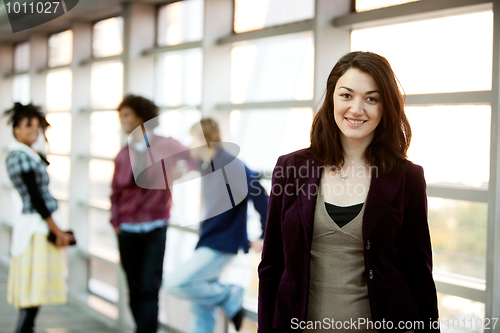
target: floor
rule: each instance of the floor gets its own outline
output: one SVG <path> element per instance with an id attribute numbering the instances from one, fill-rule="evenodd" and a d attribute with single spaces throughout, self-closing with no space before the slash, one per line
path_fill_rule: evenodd
<path id="1" fill-rule="evenodd" d="M 68 303 L 64 305 L 45 306 L 41 308 L 37 317 L 36 326 L 36 333 L 132 333 L 132 330 L 121 330 L 110 327 L 83 311 L 75 304 Z M 0 333 L 13 333 L 17 320 L 17 309 L 7 303 L 6 298 L 8 270 L 3 264 L 0 264 Z M 169 331 L 159 329 L 158 333 L 166 333 Z"/>

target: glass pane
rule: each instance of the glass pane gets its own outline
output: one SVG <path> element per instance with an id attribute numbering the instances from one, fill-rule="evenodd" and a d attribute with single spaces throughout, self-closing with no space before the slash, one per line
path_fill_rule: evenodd
<path id="1" fill-rule="evenodd" d="M 121 127 L 118 112 L 114 111 L 99 111 L 97 112 L 92 112 L 90 116 L 90 141 L 89 146 L 90 156 L 114 158 L 116 156 L 120 149 Z"/>
<path id="2" fill-rule="evenodd" d="M 156 94 L 155 102 L 159 105 L 164 106 L 176 106 L 192 104 L 197 105 L 201 103 L 202 75 L 202 68 L 203 56 L 201 47 L 182 51 L 165 53 L 157 57 Z"/>
<path id="3" fill-rule="evenodd" d="M 118 258 L 118 255 L 116 234 L 110 223 L 110 214 L 109 210 L 106 210 L 90 207 L 88 213 L 88 223 L 89 231 L 88 240 L 89 250 L 94 253 L 97 253 L 105 257 L 111 257 Z"/>
<path id="4" fill-rule="evenodd" d="M 59 200 L 58 203 L 59 222 L 59 226 L 64 230 L 66 230 L 70 229 L 69 201 L 63 201 Z"/>
<path id="5" fill-rule="evenodd" d="M 120 62 L 106 62 L 102 63 L 94 63 L 91 67 L 91 107 L 94 109 L 115 109 L 121 101 L 123 96 L 123 64 Z"/>
<path id="6" fill-rule="evenodd" d="M 183 43 L 202 40 L 203 36 L 203 20 L 204 4 L 203 0 L 185 0 L 166 5 L 159 8 L 158 15 L 158 38 L 157 42 L 159 46 L 170 45 L 175 45 Z"/>
<path id="7" fill-rule="evenodd" d="M 72 95 L 72 71 L 69 69 L 64 69 L 62 70 L 54 71 L 47 73 L 46 84 L 46 105 L 47 111 L 69 111 L 71 107 Z"/>
<path id="8" fill-rule="evenodd" d="M 114 170 L 114 164 L 112 161 L 108 161 L 95 159 L 91 159 L 89 162 L 89 182 L 90 180 L 89 198 L 92 200 L 97 200 L 103 202 L 109 202 L 111 191 L 111 183 Z"/>
<path id="9" fill-rule="evenodd" d="M 310 147 L 310 130 L 312 123 L 313 114 L 311 109 L 307 108 L 300 108 L 298 109 L 270 109 L 243 111 L 235 110 L 230 113 L 230 141 L 239 145 L 241 150 L 239 158 L 247 164 L 249 168 L 255 171 L 272 171 L 279 156 L 300 149 Z"/>
<path id="10" fill-rule="evenodd" d="M 440 320 L 440 328 L 442 333 L 471 332 L 484 332 L 483 328 L 485 321 L 485 304 L 460 297 L 438 293 L 438 304 Z M 489 327 L 492 328 L 494 321 L 490 321 Z"/>
<path id="11" fill-rule="evenodd" d="M 172 192 L 172 201 L 171 216 L 169 220 L 169 225 L 181 225 L 196 230 L 198 230 L 202 214 L 201 200 L 201 174 L 197 171 L 191 171 L 181 179 L 181 181 L 187 177 L 192 180 L 182 183 L 182 186 L 176 186 L 178 182 L 174 181 Z"/>
<path id="12" fill-rule="evenodd" d="M 70 158 L 63 156 L 47 155 L 47 159 L 51 164 L 46 168 L 50 178 L 49 190 L 51 194 L 57 199 L 67 199 L 69 196 L 69 190 L 70 168 Z"/>
<path id="13" fill-rule="evenodd" d="M 63 32 L 51 35 L 48 42 L 49 43 L 49 47 L 48 66 L 50 67 L 61 66 L 70 64 L 72 60 L 73 44 L 73 34 L 72 30 L 68 30 Z"/>
<path id="14" fill-rule="evenodd" d="M 466 201 L 429 197 L 428 201 L 429 221 L 432 239 L 434 263 L 434 271 L 464 275 L 476 278 L 484 279 L 486 271 L 486 254 L 487 204 Z"/>
<path id="15" fill-rule="evenodd" d="M 92 44 L 93 54 L 94 57 L 103 57 L 117 55 L 121 54 L 123 51 L 123 21 L 122 17 L 116 17 L 97 22 L 93 28 L 93 40 Z"/>
<path id="16" fill-rule="evenodd" d="M 234 31 L 237 33 L 261 29 L 265 27 L 280 25 L 293 22 L 305 20 L 313 18 L 315 9 L 314 0 L 235 0 L 234 21 Z"/>
<path id="17" fill-rule="evenodd" d="M 30 43 L 28 42 L 24 42 L 16 45 L 15 44 L 14 51 L 14 72 L 24 72 L 29 70 L 30 66 Z"/>
<path id="18" fill-rule="evenodd" d="M 19 102 L 23 104 L 29 104 L 31 100 L 30 93 L 30 78 L 29 74 L 24 74 L 22 75 L 17 75 L 13 77 L 13 102 Z"/>
<path id="19" fill-rule="evenodd" d="M 493 20 L 492 11 L 455 16 L 352 31 L 351 37 L 351 50 L 371 51 L 387 57 L 407 94 L 435 93 L 446 92 L 490 90 L 492 77 L 492 28 Z"/>
<path id="20" fill-rule="evenodd" d="M 489 179 L 490 143 L 490 118 L 491 110 L 490 106 L 479 106 L 465 105 L 458 106 L 407 107 L 406 111 L 413 133 L 412 141 L 408 153 L 410 160 L 423 166 L 425 170 L 425 176 L 428 183 L 436 183 L 462 185 L 476 187 L 487 187 Z M 463 168 L 468 164 L 472 168 Z"/>
<path id="21" fill-rule="evenodd" d="M 355 2 L 356 12 L 360 12 L 389 7 L 393 6 L 407 3 L 421 1 L 419 0 L 355 0 Z"/>
<path id="22" fill-rule="evenodd" d="M 293 100 L 310 100 L 313 96 L 314 44 L 312 31 L 266 38 L 258 40 L 235 44 L 231 51 L 231 85 L 230 100 L 234 103 Z"/>
<path id="23" fill-rule="evenodd" d="M 193 108 L 194 109 L 184 110 L 185 109 L 162 112 L 160 118 L 159 117 L 160 122 L 159 126 L 155 128 L 154 132 L 155 134 L 167 137 L 172 137 L 178 140 L 186 146 L 189 146 L 191 142 L 191 136 L 189 135 L 189 131 L 194 124 L 201 119 L 201 112 Z"/>
<path id="24" fill-rule="evenodd" d="M 47 147 L 47 151 L 54 154 L 61 154 L 66 155 L 70 153 L 71 139 L 71 113 L 50 113 L 45 117 L 51 126 L 47 129 L 46 134 L 48 142 Z"/>
<path id="25" fill-rule="evenodd" d="M 107 264 L 101 260 L 90 258 L 89 261 L 89 277 L 88 285 L 90 292 L 100 296 L 114 303 L 118 302 L 119 295 L 118 294 L 118 273 L 117 271 L 118 267 Z"/>
<path id="26" fill-rule="evenodd" d="M 177 267 L 184 262 L 190 258 L 194 252 L 195 247 L 199 239 L 197 233 L 191 233 L 183 231 L 173 228 L 167 228 L 167 236 L 165 256 L 164 263 L 164 275 L 168 276 L 168 274 L 174 272 Z"/>

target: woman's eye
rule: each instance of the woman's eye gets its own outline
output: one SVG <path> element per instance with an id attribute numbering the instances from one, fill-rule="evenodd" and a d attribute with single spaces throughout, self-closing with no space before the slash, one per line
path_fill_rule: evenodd
<path id="1" fill-rule="evenodd" d="M 339 95 L 343 98 L 347 98 L 346 99 L 351 97 L 351 95 L 347 93 L 346 93 Z"/>
<path id="2" fill-rule="evenodd" d="M 379 102 L 378 101 L 378 99 L 374 97 L 369 97 L 367 98 L 368 102 L 373 103 Z"/>

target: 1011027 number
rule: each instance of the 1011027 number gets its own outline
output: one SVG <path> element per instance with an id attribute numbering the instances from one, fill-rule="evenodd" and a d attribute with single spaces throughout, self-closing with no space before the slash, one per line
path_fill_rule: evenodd
<path id="1" fill-rule="evenodd" d="M 25 3 L 15 2 L 7 2 L 6 0 L 5 5 L 8 14 L 12 13 L 19 14 L 19 13 L 24 14 L 36 14 L 34 13 L 43 14 L 55 14 L 60 3 L 59 1 L 50 2 L 46 2 L 40 1 L 28 3 L 24 2 Z"/>

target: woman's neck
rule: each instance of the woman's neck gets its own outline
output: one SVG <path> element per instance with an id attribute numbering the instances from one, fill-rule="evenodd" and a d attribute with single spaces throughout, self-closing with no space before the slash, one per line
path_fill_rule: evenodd
<path id="1" fill-rule="evenodd" d="M 344 156 L 345 164 L 343 165 L 350 166 L 364 166 L 367 162 L 365 156 L 365 152 L 372 140 L 372 138 L 368 138 L 365 140 L 355 140 L 342 137 L 341 139 L 342 145 L 344 152 Z"/>
<path id="2" fill-rule="evenodd" d="M 32 149 L 33 149 L 32 146 L 34 143 L 30 143 L 32 144 L 25 142 L 15 139 L 17 140 L 15 141 L 19 141 L 18 142 L 23 144 L 27 146 Z"/>

